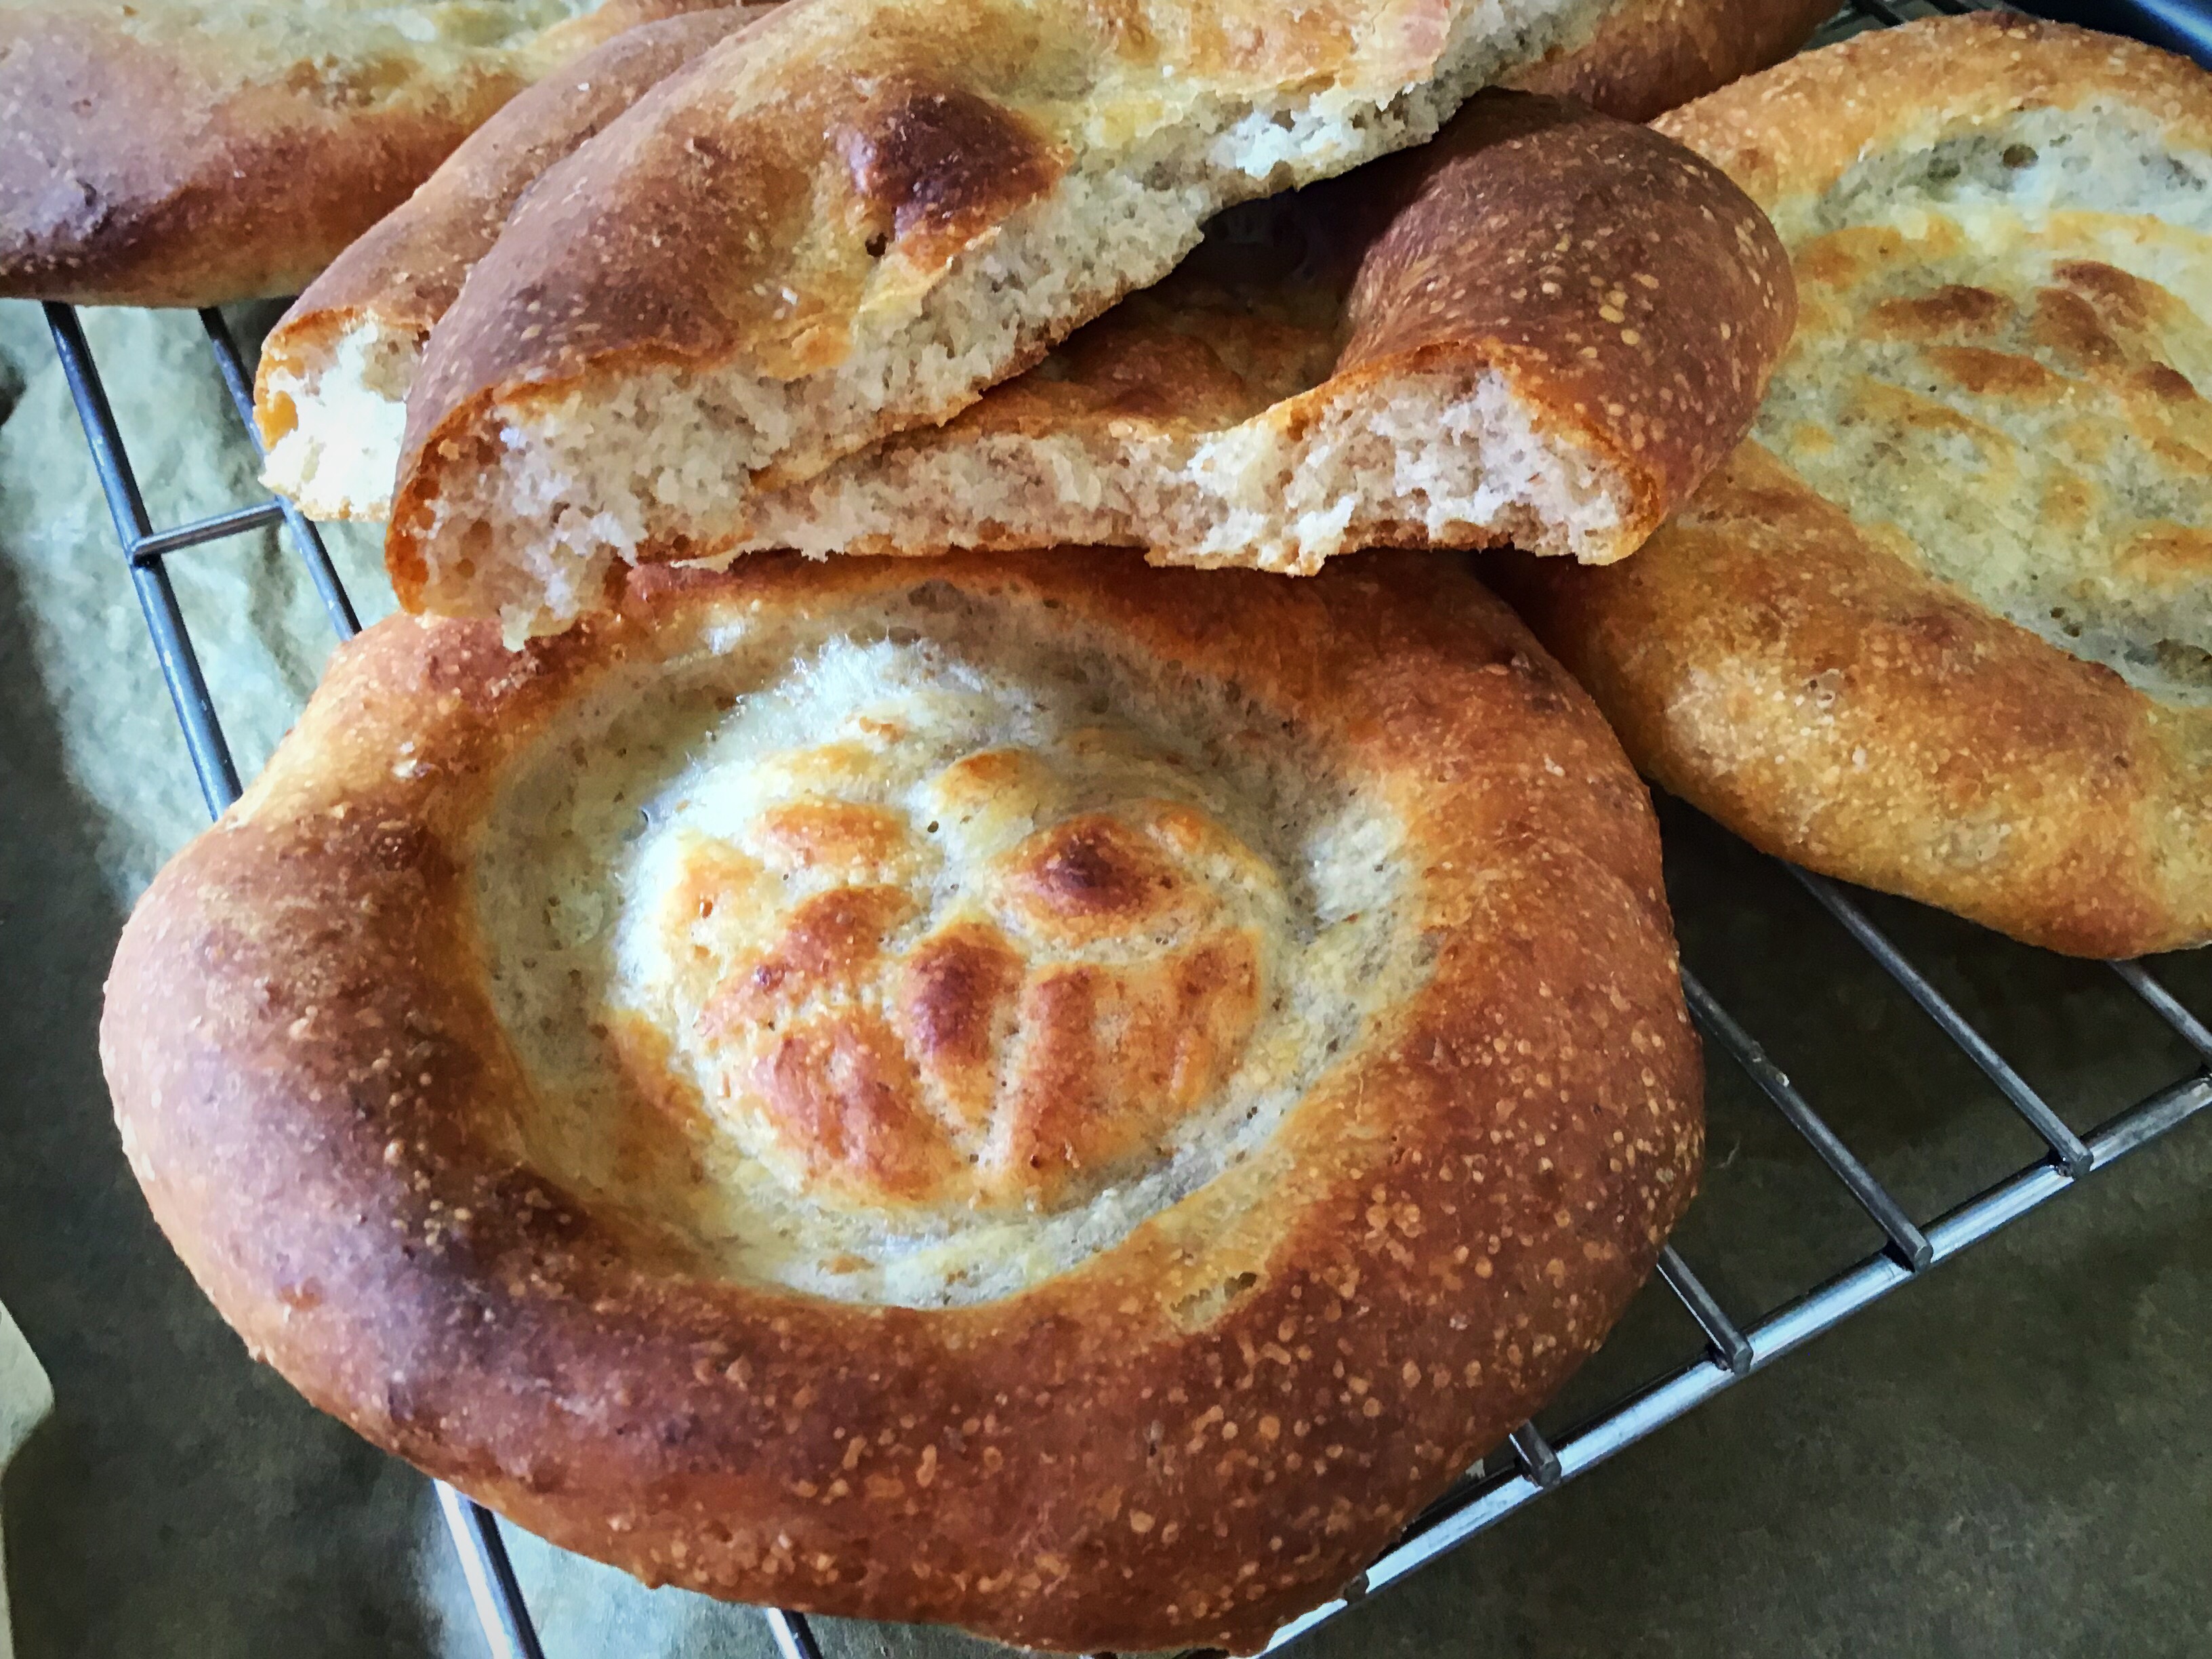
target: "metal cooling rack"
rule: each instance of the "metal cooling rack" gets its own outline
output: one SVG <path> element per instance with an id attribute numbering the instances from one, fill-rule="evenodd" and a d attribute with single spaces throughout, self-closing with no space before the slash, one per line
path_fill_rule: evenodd
<path id="1" fill-rule="evenodd" d="M 1397 1543 L 1339 1597 L 1277 1631 L 1267 1651 L 1283 1648 L 1782 1357 L 2212 1104 L 2212 1032 L 2136 962 L 2112 963 L 2111 970 L 2206 1064 L 2109 1118 L 2086 1135 L 2077 1135 L 1869 918 L 1845 887 L 1793 866 L 1789 872 L 1981 1071 L 2046 1147 L 2045 1155 L 1922 1224 L 1881 1184 L 1750 1034 L 1686 967 L 1681 975 L 1690 1012 L 1708 1041 L 1729 1054 L 1796 1129 L 1887 1239 L 1881 1249 L 1746 1322 L 1732 1318 L 1671 1243 L 1660 1253 L 1658 1274 L 1707 1340 L 1703 1356 L 1650 1379 L 1553 1441 L 1529 1422 L 1510 1436 L 1509 1458 L 1492 1458 L 1413 1522 Z M 76 310 L 49 303 L 46 314 L 210 816 L 221 813 L 241 786 L 165 563 L 174 554 L 280 524 L 306 568 L 341 639 L 358 632 L 357 617 L 314 526 L 282 498 L 261 501 L 170 529 L 154 529 Z M 435 1490 L 494 1659 L 543 1659 L 543 1650 L 507 1550 L 499 1519 L 441 1481 Z M 220 312 L 198 313 L 216 363 L 247 438 L 260 447 L 252 414 L 252 376 Z M 1881 0 L 1854 0 L 1820 40 L 1869 25 L 1897 25 L 1930 9 L 1954 12 L 1986 9 L 1965 0 L 1923 0 L 1906 12 Z M 781 1659 L 821 1659 L 818 1641 L 803 1615 L 769 1607 L 762 1611 Z"/>

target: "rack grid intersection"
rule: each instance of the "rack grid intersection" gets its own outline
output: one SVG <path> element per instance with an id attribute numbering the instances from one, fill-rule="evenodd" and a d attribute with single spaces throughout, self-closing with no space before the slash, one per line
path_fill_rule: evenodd
<path id="1" fill-rule="evenodd" d="M 1584 1473 L 2212 1104 L 2212 1031 L 2136 962 L 2112 963 L 2114 973 L 2205 1065 L 2078 1136 L 1875 925 L 1843 885 L 1793 866 L 1790 872 L 1976 1066 L 2048 1149 L 2045 1155 L 1923 1225 L 1914 1221 L 1745 1030 L 1686 968 L 1681 975 L 1691 1014 L 1708 1042 L 1728 1054 L 1799 1133 L 1886 1238 L 1881 1249 L 1744 1326 L 1733 1319 L 1671 1243 L 1661 1251 L 1657 1274 L 1705 1338 L 1705 1353 L 1633 1390 L 1551 1442 L 1530 1422 L 1421 1516 L 1344 1594 L 1278 1630 L 1267 1651 L 1277 1652 L 1542 1496 Z M 165 562 L 170 556 L 268 526 L 281 526 L 314 584 L 333 630 L 343 640 L 360 630 L 356 611 L 316 528 L 289 501 L 274 496 L 164 530 L 153 527 L 76 308 L 48 303 L 44 311 L 210 815 L 217 816 L 240 793 L 240 782 Z M 493 1659 L 543 1659 L 543 1649 L 507 1550 L 501 1522 L 489 1510 L 439 1481 L 437 1495 Z M 258 454 L 250 373 L 220 312 L 204 308 L 198 315 L 238 420 Z M 762 1612 L 781 1659 L 820 1659 L 821 1647 L 804 1615 L 769 1607 Z M 1884 0 L 1853 0 L 1837 21 L 1893 27 L 1910 18 Z M 1938 11 L 1991 9 L 1971 0 L 1925 0 Z"/>

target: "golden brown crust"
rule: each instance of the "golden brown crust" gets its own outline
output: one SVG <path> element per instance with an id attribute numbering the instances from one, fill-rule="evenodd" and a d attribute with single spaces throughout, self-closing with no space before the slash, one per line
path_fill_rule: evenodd
<path id="1" fill-rule="evenodd" d="M 1574 50 L 1555 52 L 1536 65 L 1509 77 L 1506 83 L 1526 91 L 1575 98 L 1623 119 L 1642 122 L 1784 60 L 1804 44 L 1818 26 L 1838 9 L 1827 0 L 1631 0 L 1606 15 L 1590 41 Z"/>
<path id="2" fill-rule="evenodd" d="M 586 15 L 485 52 L 444 46 L 432 64 L 410 51 L 402 38 L 302 31 L 299 42 L 253 19 L 228 30 L 201 11 L 167 20 L 157 7 L 21 4 L 0 11 L 0 295 L 95 304 L 203 305 L 294 292 L 416 185 L 472 129 L 538 75 L 633 23 L 706 3 L 708 0 L 611 0 Z"/>
<path id="3" fill-rule="evenodd" d="M 2124 957 L 2212 941 L 2212 707 L 2130 680 L 2054 642 L 2069 605 L 2095 618 L 2099 595 L 2158 599 L 2201 560 L 2202 443 L 2204 404 L 2165 354 L 2203 325 L 2160 286 L 2086 254 L 2162 246 L 2149 213 L 2102 244 L 2060 211 L 2056 232 L 2000 224 L 1984 245 L 1935 207 L 1877 196 L 1863 221 L 1822 194 L 1854 167 L 1973 132 L 2006 174 L 2036 166 L 2036 146 L 1986 135 L 2020 113 L 2084 109 L 2075 149 L 2095 158 L 2093 105 L 2162 127 L 2174 155 L 2212 149 L 2212 78 L 2148 46 L 2019 18 L 1984 15 L 1867 34 L 1740 84 L 1657 123 L 1718 160 L 1797 240 L 1805 326 L 1752 441 L 1625 567 L 1599 574 L 1501 564 L 1499 579 L 1543 638 L 1589 687 L 1644 771 L 1766 850 L 1831 874 L 1942 906 L 2031 943 L 2082 956 Z M 2039 589 L 2042 525 L 2135 523 L 2111 566 L 2063 567 Z M 2167 643 L 2179 681 L 2192 657 L 2186 632 Z M 2131 213 L 2109 198 L 2079 205 Z"/>
<path id="4" fill-rule="evenodd" d="M 726 578 L 660 571 L 634 578 L 623 610 L 510 656 L 488 626 L 392 620 L 343 649 L 301 725 L 242 803 L 163 872 L 127 927 L 110 982 L 102 1048 L 125 1144 L 160 1219 L 224 1315 L 318 1405 L 553 1540 L 641 1574 L 726 1596 L 862 1616 L 944 1620 L 1045 1647 L 1255 1646 L 1279 1620 L 1340 1587 L 1469 1461 L 1528 1414 L 1599 1340 L 1650 1263 L 1697 1177 L 1699 1073 L 1676 981 L 1654 831 L 1642 790 L 1589 704 L 1502 609 L 1444 558 L 1383 554 L 1297 585 L 1240 573 L 1162 572 L 1103 554 L 937 562 L 751 561 Z M 1081 1265 L 1018 1293 L 952 1310 L 858 1305 L 750 1286 L 711 1270 L 691 1249 L 548 1180 L 518 1152 L 528 1085 L 487 1001 L 469 902 L 471 840 L 502 768 L 548 721 L 615 672 L 687 650 L 718 617 L 825 614 L 921 583 L 1006 605 L 1237 690 L 1258 720 L 1292 722 L 1319 758 L 1374 781 L 1403 823 L 1414 929 L 1435 953 L 1429 975 L 1327 1072 L 1261 1150 Z M 1145 902 L 1146 857 L 1077 832 L 1034 865 L 1036 901 L 1057 915 Z M 974 963 L 944 1007 L 980 1010 L 992 971 Z M 929 1049 L 957 1064 L 958 1018 L 933 1026 Z"/>
<path id="5" fill-rule="evenodd" d="M 629 28 L 514 97 L 451 153 L 418 190 L 356 239 L 307 288 L 265 341 L 257 389 L 257 413 L 265 441 L 273 443 L 289 423 L 269 402 L 265 386 L 272 368 L 300 372 L 308 353 L 327 350 L 339 332 L 365 318 L 391 334 L 423 338 L 453 302 L 468 271 L 492 244 L 514 204 L 548 167 L 583 143 L 653 85 L 713 45 L 768 14 L 772 4 L 749 4 L 683 12 Z"/>
<path id="6" fill-rule="evenodd" d="M 1500 371 L 1541 429 L 1570 433 L 1632 482 L 1618 550 L 1632 551 L 1741 439 L 1796 322 L 1796 292 L 1782 245 L 1756 207 L 1699 161 L 1641 128 L 1547 98 L 1498 92 L 1477 100 L 1402 172 L 1402 202 L 1363 258 L 1346 307 L 1346 337 L 1332 383 L 1309 397 L 1357 395 L 1363 383 L 1431 369 Z"/>
<path id="7" fill-rule="evenodd" d="M 1892 556 L 1755 443 L 1748 441 L 1637 557 L 1601 572 L 1560 572 L 1516 558 L 1500 563 L 1498 580 L 1530 623 L 1591 692 L 1646 774 L 1766 851 L 1846 880 L 1922 899 L 2031 943 L 2075 955 L 2118 958 L 2212 941 L 2212 710 L 2163 708 L 2105 669 L 2063 653 Z"/>

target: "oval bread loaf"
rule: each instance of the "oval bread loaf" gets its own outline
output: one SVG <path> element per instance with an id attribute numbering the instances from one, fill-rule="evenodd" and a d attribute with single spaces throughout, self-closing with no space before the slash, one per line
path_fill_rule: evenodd
<path id="1" fill-rule="evenodd" d="M 88 303 L 200 307 L 295 292 L 428 176 L 471 131 L 529 82 L 633 24 L 711 3 L 705 0 L 323 0 L 314 4 L 251 5 L 238 0 L 14 0 L 0 8 L 0 295 Z"/>
<path id="2" fill-rule="evenodd" d="M 1127 552 L 932 561 L 750 559 L 729 574 L 643 572 L 617 611 L 513 653 L 489 625 L 392 618 L 343 648 L 300 725 L 241 802 L 162 872 L 125 930 L 101 1034 L 125 1146 L 161 1223 L 225 1316 L 312 1401 L 563 1547 L 711 1595 L 872 1618 L 938 1620 L 1048 1649 L 1256 1648 L 1280 1621 L 1334 1594 L 1595 1346 L 1646 1273 L 1698 1177 L 1700 1069 L 1680 990 L 1649 800 L 1594 708 L 1510 616 L 1446 556 L 1382 553 L 1297 584 L 1255 574 L 1151 570 Z"/>
<path id="3" fill-rule="evenodd" d="M 1800 325 L 1746 447 L 1636 558 L 1616 572 L 1521 571 L 1514 588 L 1539 630 L 1591 689 L 1644 770 L 1766 849 L 1831 873 L 1941 905 L 2030 942 L 2087 956 L 2127 956 L 2212 940 L 2212 75 L 2142 45 L 2015 17 L 1983 15 L 1877 33 L 1797 60 L 1665 118 L 1661 125 L 1717 161 L 1765 208 L 1794 255 Z"/>

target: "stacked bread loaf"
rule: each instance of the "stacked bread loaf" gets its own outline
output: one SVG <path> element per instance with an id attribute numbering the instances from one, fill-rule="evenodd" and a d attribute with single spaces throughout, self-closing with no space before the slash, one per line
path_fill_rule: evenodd
<path id="1" fill-rule="evenodd" d="M 1875 57 L 1773 71 L 1647 128 L 1632 124 L 1781 58 L 1826 8 L 1778 0 L 1344 0 L 1287 15 L 1214 0 L 801 0 L 666 17 L 615 38 L 513 102 L 316 281 L 267 343 L 258 391 L 271 481 L 319 514 L 382 519 L 402 614 L 349 646 L 262 778 L 149 891 L 118 950 L 102 1043 L 126 1147 L 158 1218 L 226 1318 L 313 1401 L 543 1535 L 659 1583 L 861 1617 L 944 1621 L 1037 1648 L 1244 1650 L 1341 1587 L 1595 1349 L 1648 1272 L 1698 1180 L 1701 1089 L 1644 787 L 1596 707 L 1468 568 L 1487 551 L 1661 777 L 1708 803 L 1676 720 L 1757 721 L 1668 683 L 1756 581 L 1670 599 L 1692 541 L 1796 574 L 1785 535 L 1850 480 L 1813 465 L 1834 338 L 1976 325 L 1953 242 L 1902 252 L 1952 179 L 2033 184 L 1970 220 L 2106 323 L 2066 345 L 2158 403 L 2157 455 L 2194 453 L 2191 309 L 2063 203 L 2077 118 L 2197 140 L 2194 72 L 2023 23 L 1905 32 L 1879 118 L 1846 91 Z M 1790 603 L 1742 631 L 1856 695 L 1841 624 L 1798 627 Z M 1913 116 L 1914 53 L 1980 55 L 1955 104 Z M 2166 774 L 2155 797 L 2182 890 L 2209 834 Z M 2206 775 L 2197 715 L 2138 712 L 2172 768 Z M 1784 132 L 1844 135 L 1802 167 Z M 2131 277 L 2082 274 L 2081 242 Z"/>

